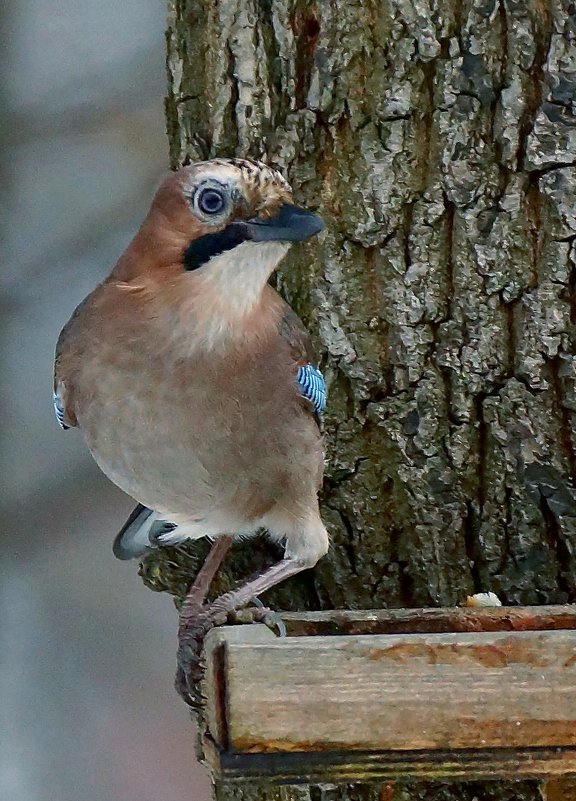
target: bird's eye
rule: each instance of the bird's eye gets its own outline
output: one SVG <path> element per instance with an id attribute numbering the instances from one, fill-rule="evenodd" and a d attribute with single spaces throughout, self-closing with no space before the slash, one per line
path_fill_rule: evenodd
<path id="1" fill-rule="evenodd" d="M 200 191 L 197 198 L 197 207 L 203 214 L 212 215 L 220 213 L 224 208 L 226 201 L 224 194 L 217 189 L 210 187 L 212 188 L 206 188 Z"/>

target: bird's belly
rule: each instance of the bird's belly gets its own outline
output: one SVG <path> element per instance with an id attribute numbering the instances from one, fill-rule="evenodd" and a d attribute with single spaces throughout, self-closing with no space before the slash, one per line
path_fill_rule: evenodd
<path id="1" fill-rule="evenodd" d="M 190 408 L 184 422 L 172 416 L 167 420 L 159 409 L 152 421 L 146 414 L 146 409 L 133 398 L 128 411 L 119 405 L 81 423 L 89 447 L 99 466 L 113 482 L 140 502 L 158 511 L 173 511 L 201 516 L 214 505 L 216 493 L 222 501 L 222 488 L 214 486 L 216 477 L 206 462 L 206 443 L 201 440 L 202 420 Z"/>
<path id="2" fill-rule="evenodd" d="M 150 416 L 151 405 L 137 393 L 133 393 L 113 405 L 94 405 L 80 422 L 89 447 L 102 471 L 119 487 L 138 501 L 178 522 L 198 522 L 198 535 L 251 530 L 277 501 L 291 502 L 290 496 L 300 492 L 300 485 L 310 485 L 322 459 L 320 446 L 311 449 L 303 443 L 311 438 L 295 436 L 295 432 L 278 424 L 277 409 L 273 413 L 275 426 L 260 409 L 253 422 L 237 414 L 238 405 L 231 402 L 204 404 L 199 402 L 176 408 L 168 402 L 153 404 L 154 416 Z M 261 432 L 273 430 L 275 436 L 263 436 Z"/>

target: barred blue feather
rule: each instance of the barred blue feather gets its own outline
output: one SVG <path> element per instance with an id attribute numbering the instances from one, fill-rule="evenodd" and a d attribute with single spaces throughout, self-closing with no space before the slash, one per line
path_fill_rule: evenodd
<path id="1" fill-rule="evenodd" d="M 65 411 L 60 398 L 55 392 L 53 396 L 54 409 L 57 421 L 62 428 L 66 430 L 69 427 L 64 423 Z"/>
<path id="2" fill-rule="evenodd" d="M 313 404 L 315 414 L 321 414 L 325 409 L 327 397 L 327 391 L 325 382 L 322 373 L 310 363 L 309 363 L 298 368 L 297 375 L 296 375 L 298 387 L 302 395 Z"/>

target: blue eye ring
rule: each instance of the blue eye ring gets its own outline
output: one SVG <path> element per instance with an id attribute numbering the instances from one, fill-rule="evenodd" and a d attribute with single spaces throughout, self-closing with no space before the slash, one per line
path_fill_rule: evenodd
<path id="1" fill-rule="evenodd" d="M 220 214 L 224 209 L 226 205 L 226 197 L 222 191 L 214 187 L 206 187 L 198 192 L 196 199 L 196 204 L 199 211 L 206 215 L 213 215 Z"/>

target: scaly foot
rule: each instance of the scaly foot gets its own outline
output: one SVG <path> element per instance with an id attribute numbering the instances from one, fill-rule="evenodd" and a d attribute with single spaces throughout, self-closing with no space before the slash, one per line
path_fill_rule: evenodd
<path id="1" fill-rule="evenodd" d="M 228 608 L 218 599 L 215 603 L 201 607 L 193 617 L 189 616 L 185 625 L 180 625 L 178 636 L 177 667 L 175 685 L 177 692 L 188 705 L 198 712 L 205 700 L 200 690 L 200 684 L 205 668 L 202 654 L 204 638 L 210 629 L 226 624 L 263 623 L 271 628 L 279 629 L 277 614 L 263 606 L 249 607 L 238 610 Z"/>

